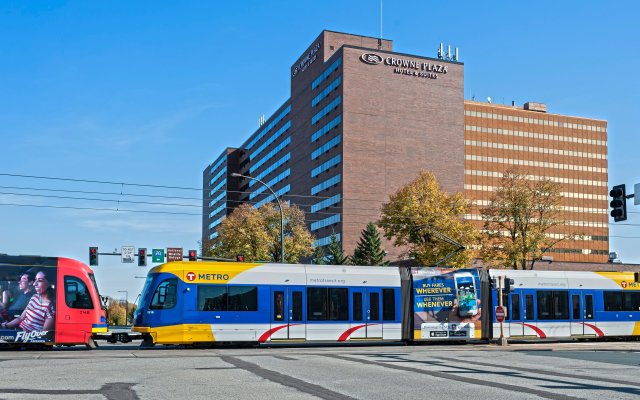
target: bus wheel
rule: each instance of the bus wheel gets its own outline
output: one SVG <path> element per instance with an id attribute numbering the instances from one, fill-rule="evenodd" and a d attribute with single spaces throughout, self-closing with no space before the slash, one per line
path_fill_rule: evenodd
<path id="1" fill-rule="evenodd" d="M 89 338 L 88 342 L 86 344 L 87 348 L 92 349 L 92 350 L 97 348 L 98 346 L 96 342 L 95 342 L 93 338 Z"/>

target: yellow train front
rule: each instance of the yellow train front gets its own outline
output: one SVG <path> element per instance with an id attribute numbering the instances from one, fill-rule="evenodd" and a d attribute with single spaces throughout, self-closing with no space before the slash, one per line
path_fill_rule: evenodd
<path id="1" fill-rule="evenodd" d="M 173 262 L 154 267 L 149 273 L 134 318 L 134 331 L 142 333 L 146 344 L 184 344 L 222 342 L 315 341 L 342 342 L 356 340 L 401 340 L 400 277 L 396 268 L 273 264 L 218 262 L 199 262 Z"/>

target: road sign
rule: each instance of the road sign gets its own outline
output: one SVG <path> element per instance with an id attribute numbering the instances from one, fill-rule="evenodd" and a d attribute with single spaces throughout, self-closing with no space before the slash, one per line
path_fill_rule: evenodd
<path id="1" fill-rule="evenodd" d="M 505 318 L 505 311 L 504 307 L 500 306 L 497 306 L 495 310 L 496 320 L 499 322 L 503 322 Z"/>
<path id="2" fill-rule="evenodd" d="M 122 246 L 121 251 L 121 257 L 122 263 L 133 263 L 135 260 L 135 247 L 133 246 Z"/>
<path id="3" fill-rule="evenodd" d="M 165 253 L 164 249 L 152 249 L 152 262 L 155 263 L 164 263 L 165 259 Z"/>
<path id="4" fill-rule="evenodd" d="M 181 248 L 167 248 L 167 262 L 178 261 L 182 261 L 183 257 L 183 249 Z"/>

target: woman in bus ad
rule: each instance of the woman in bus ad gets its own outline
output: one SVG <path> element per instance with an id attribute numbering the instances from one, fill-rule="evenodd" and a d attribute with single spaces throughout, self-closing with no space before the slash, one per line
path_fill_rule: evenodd
<path id="1" fill-rule="evenodd" d="M 17 271 L 18 267 L 3 269 L 0 273 L 0 282 L 11 282 L 13 278 L 18 281 L 19 294 L 15 295 L 12 304 L 4 306 L 0 313 L 0 342 L 48 342 L 54 340 L 55 314 L 55 288 L 56 276 L 54 268 L 41 267 L 25 271 Z"/>

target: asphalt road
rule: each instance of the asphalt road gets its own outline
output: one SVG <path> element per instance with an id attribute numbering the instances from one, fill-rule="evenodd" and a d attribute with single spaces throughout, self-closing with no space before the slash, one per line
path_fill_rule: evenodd
<path id="1" fill-rule="evenodd" d="M 574 343 L 520 344 L 503 347 L 492 345 L 351 346 L 345 347 L 298 346 L 294 347 L 182 349 L 162 347 L 140 351 L 136 345 L 104 345 L 94 352 L 78 348 L 38 351 L 0 351 L 0 399 L 262 399 L 484 399 L 636 399 L 640 397 L 640 342 L 635 342 L 610 343 Z"/>

